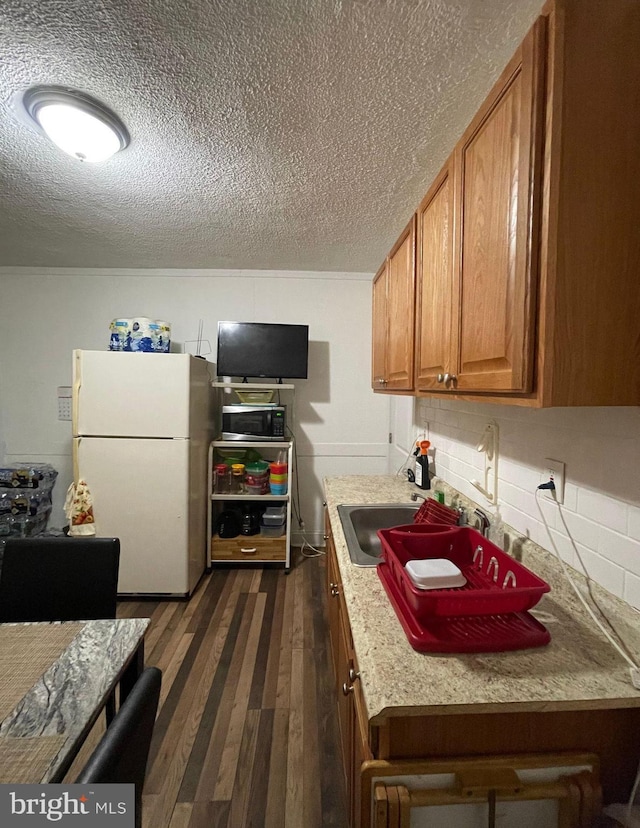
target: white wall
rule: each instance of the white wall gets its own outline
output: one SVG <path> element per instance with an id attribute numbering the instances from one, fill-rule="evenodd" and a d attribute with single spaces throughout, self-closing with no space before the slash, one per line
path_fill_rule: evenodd
<path id="1" fill-rule="evenodd" d="M 498 499 L 504 521 L 550 551 L 552 546 L 537 507 L 534 493 L 541 479 L 545 457 L 566 462 L 566 482 L 564 507 L 543 501 L 544 514 L 558 549 L 566 561 L 579 570 L 580 566 L 569 539 L 573 539 L 590 576 L 611 592 L 640 609 L 640 408 L 601 408 L 532 410 L 518 407 L 433 399 L 415 400 L 415 428 L 428 428 L 428 436 L 435 448 L 435 472 L 444 480 L 483 507 L 488 503 L 469 482 L 473 478 L 483 480 L 484 460 L 476 448 L 487 422 L 492 419 L 498 423 L 500 432 Z"/>
<path id="2" fill-rule="evenodd" d="M 371 278 L 370 274 L 239 272 L 59 271 L 0 269 L 0 452 L 5 441 L 4 460 L 50 461 L 61 473 L 56 485 L 52 526 L 63 526 L 63 495 L 71 479 L 71 423 L 57 421 L 57 386 L 71 385 L 71 349 L 108 349 L 110 320 L 118 316 L 147 316 L 172 322 L 172 348 L 197 337 L 199 319 L 204 320 L 203 338 L 209 340 L 213 353 L 206 357 L 214 362 L 218 320 L 260 321 L 310 324 L 309 380 L 296 380 L 296 429 L 301 508 L 309 541 L 318 542 L 322 534 L 321 492 L 323 475 L 387 472 L 389 399 L 372 394 L 370 383 L 371 323 Z M 195 343 L 186 347 L 194 353 Z"/>

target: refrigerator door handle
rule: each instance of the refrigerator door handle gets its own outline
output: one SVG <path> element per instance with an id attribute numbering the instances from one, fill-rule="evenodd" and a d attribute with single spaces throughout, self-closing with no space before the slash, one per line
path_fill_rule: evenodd
<path id="1" fill-rule="evenodd" d="M 81 440 L 79 437 L 72 440 L 72 455 L 73 477 L 73 481 L 76 486 L 79 482 L 80 478 L 79 467 L 79 452 Z"/>
<path id="2" fill-rule="evenodd" d="M 77 349 L 74 353 L 74 374 L 72 390 L 72 435 L 78 435 L 78 421 L 79 399 L 80 390 L 82 383 L 82 366 L 81 351 Z M 74 458 L 74 476 L 75 472 L 76 463 Z M 77 475 L 76 480 L 77 483 Z"/>

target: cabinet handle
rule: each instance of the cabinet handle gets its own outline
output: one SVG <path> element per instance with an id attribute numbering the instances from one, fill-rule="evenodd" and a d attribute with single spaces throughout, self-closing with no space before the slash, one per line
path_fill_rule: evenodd
<path id="1" fill-rule="evenodd" d="M 342 689 L 343 695 L 347 696 L 351 693 L 355 691 L 353 685 L 348 685 L 345 681 L 342 686 Z"/>
<path id="2" fill-rule="evenodd" d="M 335 583 L 331 583 L 330 586 L 330 592 L 333 597 L 337 597 L 339 594 L 339 589 L 337 584 Z"/>
<path id="3" fill-rule="evenodd" d="M 240 552 L 247 554 L 252 554 L 257 552 L 257 547 L 252 547 L 250 548 L 241 548 Z"/>
<path id="4" fill-rule="evenodd" d="M 437 381 L 438 383 L 442 383 L 444 381 L 445 375 L 441 373 L 437 374 Z"/>
<path id="5" fill-rule="evenodd" d="M 350 668 L 349 673 L 349 679 L 351 682 L 355 682 L 360 676 L 360 672 L 355 670 L 354 668 Z"/>

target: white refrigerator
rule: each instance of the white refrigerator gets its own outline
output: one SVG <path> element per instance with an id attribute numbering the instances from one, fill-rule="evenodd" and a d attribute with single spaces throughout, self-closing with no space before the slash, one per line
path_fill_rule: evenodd
<path id="1" fill-rule="evenodd" d="M 76 350 L 73 354 L 73 401 L 72 412 L 74 479 L 86 481 L 92 497 L 97 537 L 119 537 L 121 546 L 118 593 L 124 595 L 190 596 L 207 564 L 207 466 L 213 414 L 210 363 L 190 355 Z"/>

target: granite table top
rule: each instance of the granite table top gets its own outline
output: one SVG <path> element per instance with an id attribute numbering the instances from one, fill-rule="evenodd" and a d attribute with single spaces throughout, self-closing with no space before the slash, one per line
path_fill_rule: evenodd
<path id="1" fill-rule="evenodd" d="M 69 645 L 26 694 L 12 711 L 0 724 L 0 737 L 42 737 L 63 735 L 65 740 L 44 774 L 37 782 L 59 781 L 61 769 L 69 764 L 69 757 L 74 755 L 112 690 L 141 644 L 150 620 L 146 618 L 95 620 L 82 622 L 82 628 Z M 14 625 L 18 630 L 26 625 L 19 625 Z"/>
<path id="2" fill-rule="evenodd" d="M 541 648 L 497 653 L 475 654 L 437 654 L 416 652 L 410 645 L 374 568 L 358 568 L 351 563 L 337 508 L 341 504 L 408 502 L 416 487 L 395 476 L 348 476 L 325 478 L 325 495 L 361 679 L 361 684 L 370 722 L 376 725 L 391 716 L 596 709 L 640 706 L 640 693 L 631 683 L 628 665 L 597 628 L 571 589 L 555 556 L 530 542 L 522 547 L 520 561 L 550 584 L 551 590 L 532 611 L 551 633 L 551 644 Z M 636 662 L 640 659 L 640 616 L 634 608 L 594 585 L 594 595 Z M 576 580 L 585 580 L 575 572 Z"/>

